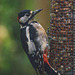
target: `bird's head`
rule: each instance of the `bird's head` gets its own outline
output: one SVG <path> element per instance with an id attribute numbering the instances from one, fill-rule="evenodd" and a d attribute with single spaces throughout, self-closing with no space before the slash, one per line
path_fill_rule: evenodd
<path id="1" fill-rule="evenodd" d="M 25 10 L 21 11 L 18 15 L 18 22 L 23 25 L 26 25 L 34 16 L 42 10 L 43 9 L 39 9 L 34 11 L 29 10 Z"/>

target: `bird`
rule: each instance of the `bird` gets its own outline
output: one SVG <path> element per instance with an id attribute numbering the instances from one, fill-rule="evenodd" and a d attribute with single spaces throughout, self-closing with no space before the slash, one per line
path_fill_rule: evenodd
<path id="1" fill-rule="evenodd" d="M 44 9 L 39 9 L 34 11 L 30 10 L 22 10 L 22 11 L 18 13 L 18 15 L 17 19 L 20 25 L 20 34 L 22 46 L 30 61 L 37 74 L 37 75 L 41 74 L 39 75 L 44 75 L 44 73 L 47 73 L 49 75 L 60 75 L 60 73 L 55 70 L 50 64 L 48 61 L 47 54 L 48 56 L 48 50 L 50 49 L 49 46 L 48 41 L 48 37 L 44 29 L 41 24 L 34 19 L 34 18 L 36 15 L 37 14 Z"/>

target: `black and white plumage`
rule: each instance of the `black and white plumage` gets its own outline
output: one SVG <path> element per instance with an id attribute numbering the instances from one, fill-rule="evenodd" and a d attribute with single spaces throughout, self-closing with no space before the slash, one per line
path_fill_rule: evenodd
<path id="1" fill-rule="evenodd" d="M 21 11 L 18 15 L 18 21 L 20 24 L 21 26 L 21 30 L 20 28 L 21 32 L 21 39 L 22 45 L 24 49 L 24 50 L 28 56 L 29 59 L 31 63 L 35 70 L 36 70 L 37 74 L 38 75 L 38 74 L 43 75 L 45 71 L 49 74 L 47 75 L 61 75 L 51 67 L 46 57 L 47 55 L 46 56 L 46 51 L 47 51 L 49 47 L 48 44 L 48 40 L 47 42 L 48 39 L 45 31 L 41 25 L 36 21 L 34 20 L 34 16 L 42 10 L 43 9 L 38 9 L 40 10 L 33 11 L 29 10 L 25 10 Z"/>

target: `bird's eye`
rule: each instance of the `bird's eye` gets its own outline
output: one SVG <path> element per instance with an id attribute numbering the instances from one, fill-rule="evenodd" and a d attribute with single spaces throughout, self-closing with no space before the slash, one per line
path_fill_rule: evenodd
<path id="1" fill-rule="evenodd" d="M 26 16 L 30 16 L 30 14 L 26 13 Z"/>

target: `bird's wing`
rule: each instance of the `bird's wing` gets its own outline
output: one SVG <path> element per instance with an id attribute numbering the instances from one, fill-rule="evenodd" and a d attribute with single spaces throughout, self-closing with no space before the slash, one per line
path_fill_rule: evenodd
<path id="1" fill-rule="evenodd" d="M 22 45 L 24 49 L 24 50 L 28 55 L 28 47 L 27 42 L 28 40 L 25 34 L 26 34 L 26 27 L 21 29 L 20 30 L 20 34 Z"/>
<path id="2" fill-rule="evenodd" d="M 47 38 L 47 35 L 43 27 L 39 23 L 31 23 L 33 27 L 35 28 L 35 32 L 33 32 L 34 34 L 33 36 L 35 37 L 33 39 L 34 39 L 35 45 L 37 43 L 38 45 L 36 45 L 38 47 L 40 46 L 41 51 L 44 51 L 47 46 L 48 46 L 48 38 Z M 38 37 L 36 38 L 36 37 Z M 38 45 L 39 45 L 39 46 Z"/>
<path id="3" fill-rule="evenodd" d="M 28 26 L 28 28 L 26 28 L 26 33 L 27 35 L 26 35 L 29 40 L 29 42 L 27 42 L 28 44 L 30 46 L 28 47 L 30 50 L 29 50 L 29 53 L 30 53 L 29 55 L 30 55 L 29 58 L 34 68 L 36 67 L 39 71 L 41 73 L 43 71 L 43 52 L 45 48 L 47 43 L 47 36 L 44 30 L 42 27 L 42 26 L 36 23 L 32 23 Z M 33 59 L 33 62 L 32 62 Z M 30 47 L 30 48 L 29 47 Z M 31 55 L 30 54 L 31 54 Z"/>
<path id="4" fill-rule="evenodd" d="M 44 68 L 43 68 L 44 66 L 43 66 L 43 53 L 47 46 L 48 45 L 48 42 L 47 42 L 47 35 L 46 35 L 45 31 L 42 26 L 39 24 L 38 23 L 31 23 L 31 25 L 29 25 L 30 27 L 29 27 L 30 39 L 31 39 L 31 42 L 33 42 L 31 43 L 32 45 L 31 46 L 34 47 L 37 50 L 34 50 L 34 53 L 33 53 L 34 55 L 32 55 L 33 57 L 37 59 L 34 59 L 35 64 L 35 62 L 40 73 L 43 73 L 43 70 Z M 32 62 L 32 63 L 34 63 Z M 33 44 L 32 43 L 33 43 Z M 35 46 L 34 45 L 35 45 Z M 31 49 L 30 49 L 31 50 Z M 34 65 L 33 66 L 34 66 Z"/>

